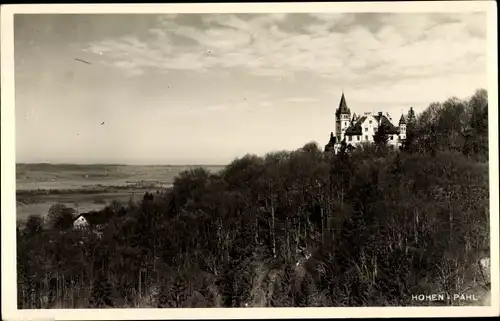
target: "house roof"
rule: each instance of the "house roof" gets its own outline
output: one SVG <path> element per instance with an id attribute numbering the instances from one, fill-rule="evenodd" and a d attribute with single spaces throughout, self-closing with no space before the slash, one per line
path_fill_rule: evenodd
<path id="1" fill-rule="evenodd" d="M 362 126 L 363 122 L 367 119 L 367 116 L 362 116 L 354 123 L 346 129 L 345 135 L 348 136 L 362 135 Z M 373 116 L 376 120 L 378 122 L 383 126 L 387 127 L 387 134 L 399 134 L 399 129 L 393 125 L 389 119 L 384 115 L 378 114 L 380 115 Z"/>
<path id="2" fill-rule="evenodd" d="M 367 118 L 366 116 L 362 116 L 355 122 L 350 125 L 346 130 L 345 135 L 349 136 L 356 135 L 362 135 L 362 124 L 366 119 Z"/>
<path id="3" fill-rule="evenodd" d="M 402 113 L 400 120 L 399 119 L 399 124 L 406 124 L 406 121 L 404 116 Z"/>
<path id="4" fill-rule="evenodd" d="M 392 123 L 386 116 L 382 115 L 378 114 L 380 115 L 374 116 L 374 117 L 381 126 L 385 126 L 386 128 L 386 133 L 389 134 L 399 134 L 399 129 L 392 124 Z"/>
<path id="5" fill-rule="evenodd" d="M 82 213 L 75 217 L 74 220 L 75 221 L 81 217 L 83 217 L 88 223 L 92 225 L 96 225 L 103 224 L 107 222 L 107 218 L 106 215 L 101 212 L 92 211 L 90 212 Z"/>

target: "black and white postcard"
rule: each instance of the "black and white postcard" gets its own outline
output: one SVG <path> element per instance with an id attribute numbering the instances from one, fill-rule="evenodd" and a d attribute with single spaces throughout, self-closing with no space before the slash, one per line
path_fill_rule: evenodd
<path id="1" fill-rule="evenodd" d="M 285 3 L 115 5 L 3 5 L 1 18 L 2 262 L 2 315 L 5 320 L 47 319 L 100 320 L 110 319 L 255 318 L 398 316 L 486 316 L 499 314 L 498 101 L 497 28 L 496 3 L 491 1 L 401 2 Z"/>

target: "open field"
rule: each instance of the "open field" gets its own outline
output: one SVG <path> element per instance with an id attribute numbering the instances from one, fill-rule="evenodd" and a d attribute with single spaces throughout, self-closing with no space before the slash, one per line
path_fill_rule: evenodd
<path id="1" fill-rule="evenodd" d="M 114 200 L 123 201 L 140 198 L 147 191 L 154 192 L 171 186 L 176 176 L 181 172 L 198 166 L 138 166 L 116 165 L 84 165 L 62 164 L 16 164 L 16 182 L 17 220 L 23 220 L 33 214 L 44 216 L 53 204 L 62 203 L 81 212 L 99 209 Z M 224 166 L 200 166 L 208 169 L 212 172 L 217 172 Z"/>

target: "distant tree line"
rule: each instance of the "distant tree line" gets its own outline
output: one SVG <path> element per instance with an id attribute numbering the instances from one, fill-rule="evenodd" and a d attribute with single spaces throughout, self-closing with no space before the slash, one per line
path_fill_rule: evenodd
<path id="1" fill-rule="evenodd" d="M 411 152 L 429 153 L 434 155 L 438 151 L 451 151 L 461 153 L 469 158 L 479 161 L 484 162 L 488 161 L 488 106 L 487 91 L 483 89 L 477 91 L 469 100 L 461 100 L 457 98 L 451 98 L 442 103 L 433 103 L 416 119 L 414 113 L 409 113 L 408 118 L 407 130 L 408 134 L 405 146 L 405 150 Z"/>
<path id="2" fill-rule="evenodd" d="M 112 203 L 101 211 L 109 219 L 97 234 L 93 228 L 74 229 L 71 223 L 74 215 L 70 209 L 59 205 L 52 208 L 46 218 L 32 216 L 17 230 L 18 308 L 164 307 L 229 307 L 252 306 L 288 307 L 311 306 L 381 306 L 412 305 L 411 295 L 417 293 L 458 293 L 481 278 L 474 268 L 479 254 L 489 253 L 488 136 L 486 91 L 480 90 L 468 101 L 451 99 L 441 104 L 433 104 L 417 118 L 412 110 L 408 116 L 408 140 L 401 150 L 386 148 L 386 140 L 381 139 L 351 151 L 342 150 L 337 154 L 325 152 L 312 142 L 295 151 L 272 152 L 262 157 L 247 155 L 233 161 L 221 172 L 214 174 L 202 168 L 183 171 L 174 181 L 173 188 L 163 193 L 145 194 L 141 202 Z M 489 289 L 489 281 L 483 277 L 481 285 Z"/>

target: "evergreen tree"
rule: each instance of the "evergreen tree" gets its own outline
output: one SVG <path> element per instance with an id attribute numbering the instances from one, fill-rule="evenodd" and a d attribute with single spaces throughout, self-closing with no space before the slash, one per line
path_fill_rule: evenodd
<path id="1" fill-rule="evenodd" d="M 344 158 L 346 156 L 347 152 L 347 146 L 345 138 L 341 141 L 339 152 L 339 156 L 342 158 Z"/>
<path id="2" fill-rule="evenodd" d="M 328 143 L 325 147 L 325 152 L 329 152 L 334 151 L 334 147 L 336 142 L 336 138 L 333 134 L 333 131 L 330 136 L 329 142 Z"/>
<path id="3" fill-rule="evenodd" d="M 408 112 L 407 119 L 407 128 L 410 127 L 415 126 L 416 122 L 416 117 L 415 113 L 412 106 L 411 106 Z"/>
<path id="4" fill-rule="evenodd" d="M 378 152 L 385 152 L 387 149 L 387 145 L 389 140 L 389 136 L 387 128 L 384 124 L 381 124 L 377 129 L 377 130 L 374 136 L 374 142 L 377 147 Z"/>
<path id="5" fill-rule="evenodd" d="M 417 136 L 416 129 L 416 125 L 417 121 L 415 113 L 412 106 L 409 110 L 408 113 L 406 123 L 406 137 L 401 147 L 401 149 L 408 152 L 412 152 L 414 143 Z"/>

